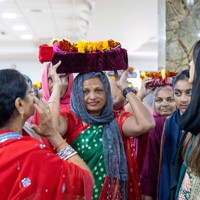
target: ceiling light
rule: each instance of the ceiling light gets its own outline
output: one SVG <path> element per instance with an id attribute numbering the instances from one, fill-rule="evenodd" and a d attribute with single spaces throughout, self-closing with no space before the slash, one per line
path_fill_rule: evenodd
<path id="1" fill-rule="evenodd" d="M 12 19 L 17 17 L 17 14 L 15 13 L 4 13 L 3 12 L 2 17 L 8 19 Z"/>
<path id="2" fill-rule="evenodd" d="M 28 34 L 22 34 L 21 37 L 21 39 L 28 40 L 32 39 L 32 35 Z"/>
<path id="3" fill-rule="evenodd" d="M 13 28 L 14 30 L 21 31 L 26 29 L 27 28 L 23 25 L 14 25 Z"/>

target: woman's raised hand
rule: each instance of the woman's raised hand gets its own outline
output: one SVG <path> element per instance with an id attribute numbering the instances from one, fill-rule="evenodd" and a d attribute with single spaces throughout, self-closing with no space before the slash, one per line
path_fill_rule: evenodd
<path id="1" fill-rule="evenodd" d="M 121 76 L 119 78 L 118 73 L 117 71 L 114 71 L 114 74 L 117 85 L 118 86 L 120 90 L 124 90 L 123 89 L 128 87 L 127 81 L 128 75 L 128 70 L 124 70 Z"/>
<path id="2" fill-rule="evenodd" d="M 142 99 L 148 95 L 151 91 L 153 91 L 154 88 L 152 86 L 151 88 L 147 87 L 146 86 L 147 83 L 150 82 L 151 82 L 152 78 L 145 78 L 145 80 L 144 78 L 142 82 L 141 89 L 137 92 L 137 96 L 141 98 L 139 99 Z"/>
<path id="3" fill-rule="evenodd" d="M 40 135 L 46 137 L 52 136 L 52 129 L 54 133 L 54 131 L 52 127 L 52 118 L 49 106 L 48 105 L 44 100 L 36 98 L 34 98 L 34 106 L 35 108 L 38 112 L 40 121 L 40 125 L 34 125 L 36 124 L 31 125 L 31 128 Z"/>
<path id="4" fill-rule="evenodd" d="M 64 92 L 65 94 L 66 88 L 68 88 L 69 80 L 68 82 L 69 78 L 68 75 L 64 73 L 60 74 L 59 74 L 56 72 L 58 67 L 60 66 L 61 62 L 60 60 L 57 64 L 53 65 L 51 64 L 49 68 L 48 75 L 49 78 L 51 78 L 53 85 L 53 90 L 58 90 L 60 94 L 61 97 Z"/>

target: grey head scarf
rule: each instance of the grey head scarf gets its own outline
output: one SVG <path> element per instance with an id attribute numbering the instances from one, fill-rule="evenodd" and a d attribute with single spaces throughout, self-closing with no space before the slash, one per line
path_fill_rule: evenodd
<path id="1" fill-rule="evenodd" d="M 94 125 L 103 125 L 103 137 L 102 135 L 103 143 L 103 147 L 105 164 L 106 172 L 107 176 L 112 179 L 117 178 L 122 185 L 123 193 L 123 199 L 126 199 L 128 174 L 127 169 L 126 158 L 123 143 L 118 125 L 115 119 L 113 109 L 113 103 L 112 98 L 109 81 L 105 74 L 102 72 L 90 72 L 77 75 L 74 80 L 70 103 L 72 111 L 76 114 L 76 116 L 86 123 Z M 106 104 L 103 109 L 101 115 L 97 116 L 93 116 L 88 113 L 85 106 L 83 94 L 83 82 L 94 77 L 99 77 L 103 84 L 106 94 Z"/>

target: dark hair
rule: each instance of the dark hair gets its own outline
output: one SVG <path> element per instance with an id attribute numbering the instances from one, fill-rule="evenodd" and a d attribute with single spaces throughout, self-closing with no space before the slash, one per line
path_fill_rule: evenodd
<path id="1" fill-rule="evenodd" d="M 199 166 L 200 160 L 200 108 L 200 57 L 200 41 L 197 41 L 197 42 L 194 47 L 193 52 L 193 61 L 195 64 L 195 70 L 193 83 L 191 100 L 189 105 L 187 109 L 180 119 L 180 128 L 188 132 L 187 136 L 184 142 L 182 154 L 187 163 L 187 167 L 189 167 L 194 174 L 200 176 L 200 164 Z M 187 160 L 187 156 L 188 152 L 190 153 Z"/>
<path id="2" fill-rule="evenodd" d="M 22 74 L 16 70 L 12 69 L 2 69 L 4 70 L 0 70 L 0 127 L 4 126 L 8 121 L 12 115 L 15 109 L 15 101 L 17 97 L 20 97 L 22 99 L 24 99 L 28 86 L 26 80 Z"/>
<path id="3" fill-rule="evenodd" d="M 196 135 L 196 134 L 200 133 L 200 92 L 200 41 L 198 41 L 195 45 L 193 51 L 193 60 L 195 64 L 195 70 L 193 83 L 191 100 L 189 105 L 187 109 L 180 119 L 180 125 L 181 129 Z"/>
<path id="4" fill-rule="evenodd" d="M 189 167 L 193 174 L 200 177 L 200 164 L 199 166 L 200 160 L 200 147 L 199 143 L 200 139 L 200 134 L 199 134 L 195 136 L 189 132 L 188 132 L 186 137 L 184 141 L 182 153 L 182 156 L 183 158 L 186 162 L 187 167 Z M 188 153 L 189 151 L 189 155 Z"/>
<path id="5" fill-rule="evenodd" d="M 200 45 L 200 40 L 198 41 L 194 44 L 192 55 L 192 57 L 195 64 L 197 62 L 198 54 L 199 56 Z"/>
<path id="6" fill-rule="evenodd" d="M 185 69 L 187 70 L 184 70 L 177 74 L 174 80 L 173 81 L 173 88 L 177 83 L 178 81 L 187 79 L 188 81 L 189 77 L 189 69 Z"/>
<path id="7" fill-rule="evenodd" d="M 33 83 L 32 85 L 32 81 L 28 75 L 24 74 L 21 75 L 23 75 L 30 86 L 32 89 Z"/>

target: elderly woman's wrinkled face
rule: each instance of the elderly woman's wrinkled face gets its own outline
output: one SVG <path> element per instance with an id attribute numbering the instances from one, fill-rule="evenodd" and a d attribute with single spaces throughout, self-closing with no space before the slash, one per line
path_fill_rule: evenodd
<path id="1" fill-rule="evenodd" d="M 106 103 L 106 94 L 103 83 L 101 81 L 98 77 L 96 77 L 84 81 L 83 84 L 83 92 L 84 102 L 87 110 L 90 115 L 97 116 L 101 114 L 102 110 Z"/>
<path id="2" fill-rule="evenodd" d="M 157 93 L 154 100 L 155 100 L 155 105 L 154 103 L 155 111 L 158 115 L 164 116 L 168 116 L 172 114 L 175 110 L 176 108 L 175 101 L 173 97 L 173 93 L 171 89 L 167 87 L 165 88 L 163 88 L 159 91 Z"/>
<path id="3" fill-rule="evenodd" d="M 176 105 L 179 110 L 181 115 L 184 113 L 187 108 L 189 104 L 191 99 L 192 89 L 192 84 L 186 79 L 182 80 L 180 80 L 175 84 L 174 89 L 174 97 L 176 104 Z"/>

